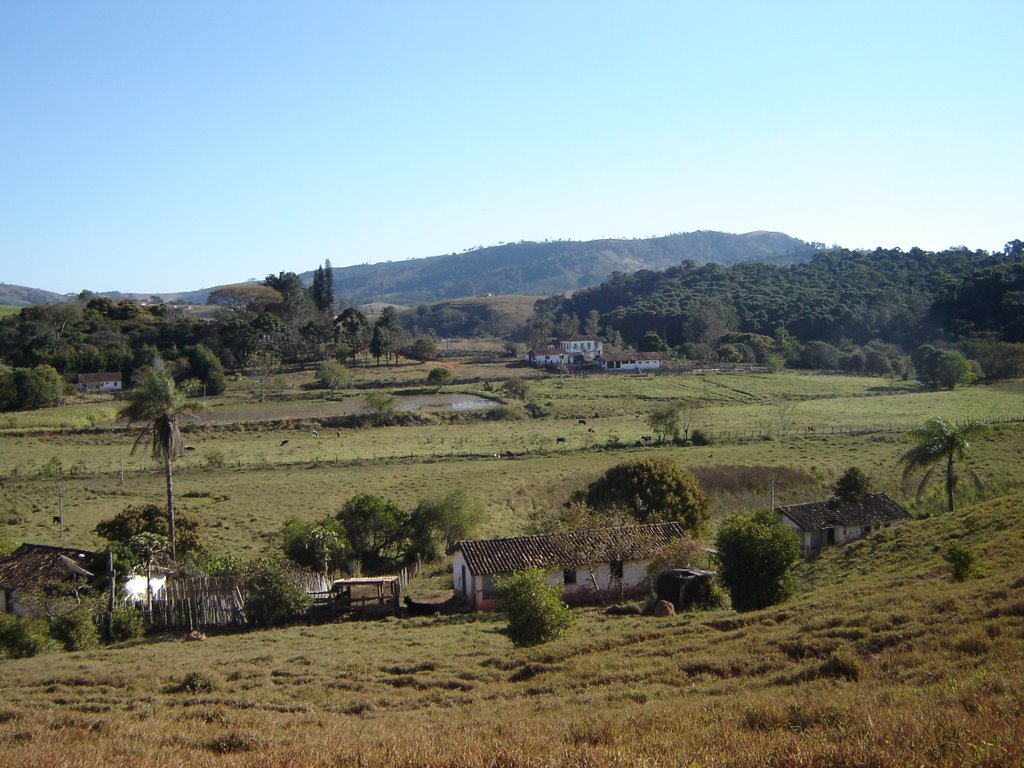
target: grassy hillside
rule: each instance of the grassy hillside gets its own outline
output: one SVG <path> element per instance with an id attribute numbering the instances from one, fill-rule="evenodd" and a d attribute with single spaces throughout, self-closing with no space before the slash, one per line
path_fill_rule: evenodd
<path id="1" fill-rule="evenodd" d="M 605 616 L 597 610 L 580 610 L 578 626 L 562 641 L 534 649 L 516 650 L 503 635 L 501 617 L 489 615 L 335 624 L 214 637 L 197 644 L 174 639 L 97 651 L 2 662 L 0 732 L 6 766 L 166 765 L 219 766 L 598 766 L 908 766 L 1011 766 L 1024 762 L 1024 733 L 1019 726 L 1024 702 L 1024 494 L 1017 492 L 949 514 L 911 521 L 846 547 L 832 549 L 800 569 L 801 592 L 785 605 L 744 615 L 722 610 L 663 618 Z M 962 584 L 952 580 L 940 552 L 954 538 L 979 553 L 983 574 Z"/>
<path id="2" fill-rule="evenodd" d="M 0 305 L 6 305 L 19 308 L 36 304 L 45 304 L 60 303 L 68 300 L 64 295 L 44 290 L 22 286 L 0 283 Z"/>

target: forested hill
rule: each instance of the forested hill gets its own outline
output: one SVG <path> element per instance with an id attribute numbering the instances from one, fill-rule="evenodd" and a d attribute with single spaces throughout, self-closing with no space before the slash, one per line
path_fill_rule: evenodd
<path id="1" fill-rule="evenodd" d="M 1024 243 L 1015 239 L 1000 253 L 954 249 L 940 252 L 885 250 L 862 252 L 839 250 L 819 253 L 806 263 L 786 265 L 747 263 L 732 265 L 686 263 L 663 271 L 642 270 L 631 274 L 617 273 L 600 286 L 579 291 L 569 298 L 553 297 L 538 304 L 539 315 L 549 317 L 599 317 L 601 326 L 619 333 L 626 344 L 638 344 L 647 333 L 656 332 L 670 347 L 709 342 L 730 331 L 771 335 L 782 328 L 802 342 L 814 340 L 863 344 L 876 339 L 894 343 L 909 351 L 925 341 L 979 338 L 1015 342 L 1024 341 Z"/>
<path id="2" fill-rule="evenodd" d="M 599 284 L 614 272 L 631 272 L 643 269 L 664 269 L 687 260 L 700 264 L 713 262 L 726 265 L 749 261 L 793 263 L 807 260 L 815 251 L 815 246 L 781 233 L 760 231 L 740 235 L 705 231 L 645 239 L 580 241 L 523 242 L 480 248 L 465 253 L 333 269 L 336 293 L 355 305 L 377 300 L 408 305 L 434 302 L 452 298 L 490 294 L 520 294 L 543 295 L 560 294 Z M 312 280 L 312 272 L 300 276 L 306 284 Z"/>

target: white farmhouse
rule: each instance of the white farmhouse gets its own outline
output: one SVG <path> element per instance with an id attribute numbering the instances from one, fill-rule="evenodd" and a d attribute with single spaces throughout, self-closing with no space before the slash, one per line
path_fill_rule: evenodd
<path id="1" fill-rule="evenodd" d="M 559 346 L 564 350 L 572 354 L 582 355 L 585 360 L 592 360 L 603 352 L 603 341 L 600 337 L 588 335 L 575 335 L 567 339 L 558 341 Z"/>
<path id="2" fill-rule="evenodd" d="M 479 540 L 458 541 L 451 549 L 455 596 L 460 598 L 475 610 L 496 609 L 495 582 L 501 577 L 526 568 L 539 568 L 547 572 L 548 583 L 562 587 L 564 600 L 573 604 L 595 600 L 603 594 L 617 599 L 642 594 L 647 588 L 647 565 L 658 549 L 668 542 L 685 534 L 680 523 L 672 522 L 545 535 Z"/>
<path id="3" fill-rule="evenodd" d="M 122 391 L 122 375 L 118 372 L 104 372 L 102 373 L 82 373 L 78 374 L 78 382 L 77 387 L 80 392 L 85 393 L 101 393 L 106 392 L 117 393 Z"/>
<path id="4" fill-rule="evenodd" d="M 625 352 L 623 353 L 610 353 L 598 356 L 597 362 L 605 371 L 652 371 L 662 369 L 665 358 L 664 352 Z"/>

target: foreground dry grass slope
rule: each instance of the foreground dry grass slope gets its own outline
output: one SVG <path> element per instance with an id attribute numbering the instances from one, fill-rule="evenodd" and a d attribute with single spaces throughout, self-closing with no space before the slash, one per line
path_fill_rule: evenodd
<path id="1" fill-rule="evenodd" d="M 659 619 L 586 613 L 566 640 L 536 649 L 513 650 L 497 617 L 487 615 L 328 625 L 216 637 L 200 644 L 175 640 L 2 663 L 0 687 L 0 763 L 6 766 L 204 766 L 662 766 L 1010 766 L 1024 763 L 1024 532 L 1024 494 L 1017 493 L 942 516 L 918 520 L 828 553 L 801 568 L 802 592 L 782 607 L 742 615 L 724 611 Z M 984 573 L 966 583 L 954 583 L 940 553 L 953 537 L 977 551 Z"/>

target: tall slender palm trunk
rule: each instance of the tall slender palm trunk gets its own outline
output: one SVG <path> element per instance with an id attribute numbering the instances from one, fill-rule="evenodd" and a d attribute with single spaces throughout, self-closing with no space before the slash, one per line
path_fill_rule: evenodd
<path id="1" fill-rule="evenodd" d="M 170 555 L 172 562 L 176 561 L 175 548 L 175 526 L 172 465 L 172 456 L 170 451 L 166 451 L 164 456 L 167 494 L 168 531 L 169 547 Z"/>

